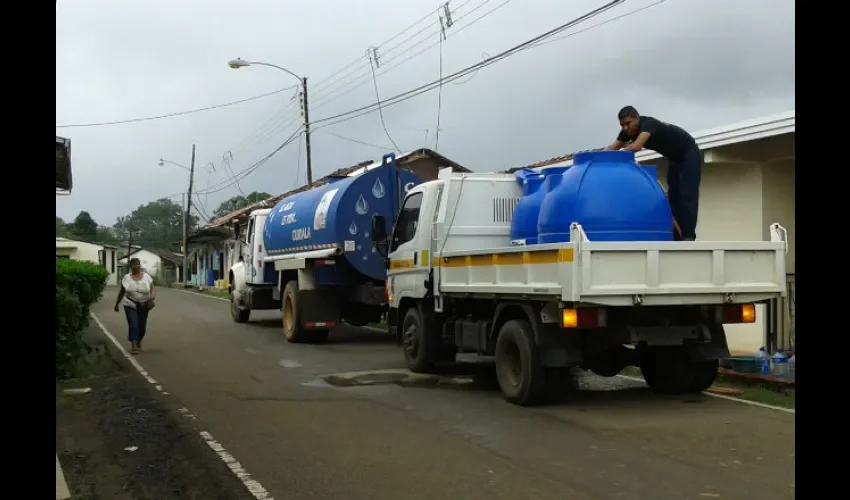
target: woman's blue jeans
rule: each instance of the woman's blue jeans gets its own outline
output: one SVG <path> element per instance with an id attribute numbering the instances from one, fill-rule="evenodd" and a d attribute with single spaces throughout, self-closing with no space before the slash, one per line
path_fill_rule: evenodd
<path id="1" fill-rule="evenodd" d="M 141 342 L 145 335 L 148 315 L 148 309 L 144 307 L 139 308 L 135 308 L 124 306 L 125 313 L 129 329 L 128 340 L 132 343 L 137 342 Z"/>

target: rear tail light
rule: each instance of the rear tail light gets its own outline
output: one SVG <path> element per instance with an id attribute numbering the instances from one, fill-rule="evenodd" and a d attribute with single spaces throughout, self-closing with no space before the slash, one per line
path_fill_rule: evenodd
<path id="1" fill-rule="evenodd" d="M 263 266 L 263 260 L 258 260 L 257 263 L 258 268 L 261 269 Z"/>
<path id="2" fill-rule="evenodd" d="M 727 304 L 723 306 L 723 324 L 740 323 L 754 323 L 756 320 L 756 315 L 755 304 Z"/>
<path id="3" fill-rule="evenodd" d="M 579 308 L 575 309 L 562 309 L 562 328 L 594 328 L 600 325 L 600 313 L 599 309 L 593 308 Z"/>
<path id="4" fill-rule="evenodd" d="M 258 253 L 262 253 L 263 252 L 263 248 L 262 244 L 259 244 L 258 247 Z"/>

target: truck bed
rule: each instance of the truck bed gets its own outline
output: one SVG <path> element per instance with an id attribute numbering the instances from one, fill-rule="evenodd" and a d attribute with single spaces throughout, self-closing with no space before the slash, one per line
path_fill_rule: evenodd
<path id="1" fill-rule="evenodd" d="M 712 304 L 728 302 L 757 302 L 785 295 L 786 231 L 779 223 L 770 226 L 771 240 L 750 242 L 590 242 L 579 224 L 571 226 L 571 242 L 564 243 L 509 247 L 487 250 L 445 252 L 435 259 L 435 280 L 438 284 L 437 293 L 444 295 L 497 296 L 550 300 L 606 306 Z"/>

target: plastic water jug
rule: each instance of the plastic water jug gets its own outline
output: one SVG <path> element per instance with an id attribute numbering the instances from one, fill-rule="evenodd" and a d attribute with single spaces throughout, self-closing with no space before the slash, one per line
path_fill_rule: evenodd
<path id="1" fill-rule="evenodd" d="M 783 349 L 778 349 L 773 357 L 774 373 L 775 376 L 781 378 L 788 378 L 788 359 L 785 354 Z"/>
<path id="2" fill-rule="evenodd" d="M 756 358 L 758 361 L 759 373 L 763 375 L 770 375 L 771 372 L 770 361 L 765 349 L 765 347 L 761 347 L 757 353 Z"/>

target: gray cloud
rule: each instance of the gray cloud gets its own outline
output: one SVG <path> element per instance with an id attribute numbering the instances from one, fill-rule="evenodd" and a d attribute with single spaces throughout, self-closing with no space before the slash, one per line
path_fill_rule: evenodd
<path id="1" fill-rule="evenodd" d="M 484 171 L 524 164 L 609 142 L 617 128 L 615 113 L 624 103 L 693 131 L 794 108 L 794 3 L 790 0 L 669 0 L 642 12 L 517 55 L 443 87 L 439 151 L 476 170 Z M 324 0 L 309 2 L 244 1 L 172 2 L 162 0 L 130 3 L 101 0 L 60 0 L 57 9 L 57 124 L 93 122 L 160 114 L 240 99 L 298 83 L 275 69 L 256 67 L 230 70 L 225 62 L 236 56 L 279 64 L 309 77 L 312 119 L 321 119 L 376 100 L 365 52 L 440 5 L 443 1 L 421 0 L 407 2 Z M 187 174 L 179 168 L 156 166 L 159 156 L 188 165 L 192 142 L 198 148 L 196 190 L 225 182 L 229 178 L 219 159 L 227 149 L 233 152 L 232 170 L 239 172 L 267 154 L 296 129 L 299 120 L 289 92 L 233 107 L 170 119 L 107 127 L 56 129 L 73 140 L 74 194 L 57 200 L 58 215 L 72 219 L 80 209 L 88 209 L 101 224 L 109 224 L 144 202 L 186 190 Z M 445 75 L 499 52 L 604 3 L 596 1 L 513 0 L 467 29 L 464 25 L 505 0 L 491 0 L 463 20 L 464 14 L 484 0 L 452 0 L 457 20 L 442 48 Z M 339 139 L 329 132 L 368 143 L 390 146 L 376 112 L 313 133 L 314 176 L 382 154 L 383 150 Z M 428 36 L 432 39 L 406 52 L 388 49 L 425 25 L 379 49 L 382 64 L 378 85 L 383 98 L 438 78 L 439 50 L 435 47 L 396 68 L 387 68 L 438 40 L 436 24 L 406 45 Z M 438 99 L 435 91 L 386 109 L 384 115 L 389 131 L 402 150 L 434 145 Z M 305 181 L 304 147 L 293 143 L 239 184 L 244 191 L 282 192 Z M 650 4 L 654 0 L 628 0 L 624 5 L 589 22 L 587 26 Z M 199 198 L 209 211 L 238 191 L 235 186 Z M 326 78 L 354 60 L 354 88 Z M 217 170 L 208 175 L 205 164 L 214 160 Z"/>

